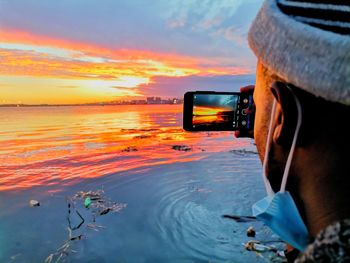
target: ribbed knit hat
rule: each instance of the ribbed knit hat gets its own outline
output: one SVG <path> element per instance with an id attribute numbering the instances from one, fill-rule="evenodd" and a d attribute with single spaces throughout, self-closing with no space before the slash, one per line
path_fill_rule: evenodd
<path id="1" fill-rule="evenodd" d="M 250 28 L 248 38 L 250 47 L 258 58 L 267 68 L 286 81 L 315 95 L 334 102 L 350 105 L 350 0 L 345 0 L 266 0 Z"/>

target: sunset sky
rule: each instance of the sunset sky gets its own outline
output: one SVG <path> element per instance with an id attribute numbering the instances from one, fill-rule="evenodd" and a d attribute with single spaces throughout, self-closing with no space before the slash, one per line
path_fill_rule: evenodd
<path id="1" fill-rule="evenodd" d="M 51 104 L 86 103 L 135 98 L 142 98 L 146 96 L 181 97 L 186 90 L 212 90 L 237 91 L 240 85 L 251 84 L 254 80 L 256 61 L 247 44 L 246 37 L 249 26 L 263 0 L 123 0 L 48 0 L 44 1 L 30 0 L 0 0 L 0 104 L 19 103 L 34 104 L 47 103 Z"/>

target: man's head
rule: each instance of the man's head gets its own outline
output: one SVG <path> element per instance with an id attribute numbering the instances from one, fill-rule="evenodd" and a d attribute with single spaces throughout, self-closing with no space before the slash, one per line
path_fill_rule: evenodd
<path id="1" fill-rule="evenodd" d="M 332 155 L 333 156 L 342 155 L 349 145 L 348 135 L 350 134 L 349 125 L 346 125 L 350 115 L 350 107 L 343 104 L 331 102 L 313 95 L 288 83 L 279 77 L 260 62 L 258 62 L 256 84 L 254 92 L 254 99 L 256 106 L 255 127 L 254 136 L 261 160 L 264 160 L 265 149 L 269 127 L 273 101 L 276 100 L 276 108 L 273 120 L 272 133 L 272 139 L 268 158 L 267 173 L 268 178 L 272 185 L 274 191 L 278 191 L 281 184 L 282 176 L 283 172 L 295 132 L 297 121 L 297 109 L 294 95 L 298 98 L 302 108 L 302 123 L 297 142 L 295 155 L 292 167 L 290 180 L 289 189 L 298 198 L 299 183 L 307 178 L 299 178 L 300 173 L 297 171 L 307 170 L 313 161 L 309 163 L 304 155 L 311 155 L 311 159 L 322 161 L 322 156 Z M 315 167 L 310 167 L 310 169 L 315 169 Z"/>
<path id="2" fill-rule="evenodd" d="M 348 151 L 350 147 L 350 130 L 348 125 L 350 113 L 350 5 L 348 1 L 316 0 L 311 1 L 291 0 L 266 0 L 252 25 L 248 37 L 250 46 L 258 58 L 257 77 L 254 95 L 256 110 L 254 136 L 261 160 L 268 158 L 266 174 L 274 192 L 279 191 L 285 167 L 295 133 L 298 117 L 295 97 L 300 101 L 302 121 L 287 181 L 287 189 L 291 194 L 312 236 L 332 221 L 350 216 L 350 209 L 347 203 L 350 198 L 350 187 Z M 265 151 L 271 116 L 273 124 L 271 130 L 272 136 L 267 157 Z M 276 111 L 271 115 L 272 106 L 276 99 Z"/>

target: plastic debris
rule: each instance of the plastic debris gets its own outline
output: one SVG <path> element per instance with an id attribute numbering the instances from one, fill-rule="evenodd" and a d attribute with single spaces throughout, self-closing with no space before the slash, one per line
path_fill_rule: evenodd
<path id="1" fill-rule="evenodd" d="M 284 251 L 282 250 L 278 250 L 276 253 L 277 256 L 280 257 L 285 258 L 286 256 Z"/>
<path id="2" fill-rule="evenodd" d="M 15 260 L 23 254 L 19 253 L 17 254 L 16 254 L 10 257 L 11 260 Z"/>
<path id="3" fill-rule="evenodd" d="M 118 203 L 105 198 L 103 190 L 98 190 L 96 191 L 90 191 L 86 192 L 82 191 L 77 192 L 73 197 L 67 197 L 68 215 L 67 213 L 68 228 L 67 226 L 68 233 L 68 237 L 61 247 L 60 247 L 46 258 L 45 263 L 54 263 L 65 262 L 68 255 L 72 253 L 78 253 L 71 247 L 76 243 L 83 239 L 87 238 L 88 234 L 87 231 L 90 230 L 98 231 L 106 227 L 95 224 L 97 216 L 103 216 L 109 213 L 118 212 L 127 206 L 126 204 Z M 78 208 L 79 206 L 86 210 L 83 217 Z M 77 218 L 79 220 L 77 224 L 73 226 L 72 221 L 77 222 Z M 90 214 L 91 218 L 90 220 L 86 214 Z"/>
<path id="4" fill-rule="evenodd" d="M 247 229 L 246 233 L 248 237 L 255 237 L 256 233 L 255 229 L 251 226 Z"/>
<path id="5" fill-rule="evenodd" d="M 88 198 L 85 198 L 84 205 L 86 208 L 89 208 L 92 202 L 91 198 L 90 197 L 86 197 Z"/>
<path id="6" fill-rule="evenodd" d="M 40 202 L 36 200 L 30 200 L 29 203 L 30 207 L 35 207 L 40 206 Z"/>
<path id="7" fill-rule="evenodd" d="M 287 259 L 286 259 L 284 251 L 284 247 L 271 245 L 267 245 L 265 240 L 264 241 L 251 240 L 246 243 L 241 244 L 246 248 L 246 250 L 253 252 L 258 256 L 266 260 L 266 262 L 285 263 L 287 263 Z"/>
<path id="8" fill-rule="evenodd" d="M 252 251 L 261 252 L 272 251 L 277 252 L 277 249 L 273 246 L 269 246 L 261 244 L 259 241 L 253 240 L 251 240 L 244 244 L 244 245 L 247 250 Z"/>

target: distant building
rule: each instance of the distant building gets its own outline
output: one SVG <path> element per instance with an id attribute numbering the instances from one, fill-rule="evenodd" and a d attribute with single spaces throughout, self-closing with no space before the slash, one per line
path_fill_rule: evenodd
<path id="1" fill-rule="evenodd" d="M 142 104 L 146 104 L 148 102 L 145 100 L 133 100 L 133 104 L 142 105 Z"/>
<path id="2" fill-rule="evenodd" d="M 160 97 L 147 97 L 147 104 L 161 104 L 162 101 Z"/>
<path id="3" fill-rule="evenodd" d="M 146 98 L 147 104 L 153 104 L 154 102 L 154 97 L 148 97 Z"/>

